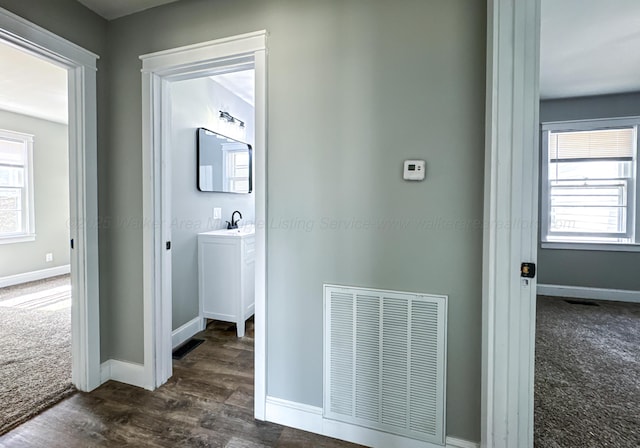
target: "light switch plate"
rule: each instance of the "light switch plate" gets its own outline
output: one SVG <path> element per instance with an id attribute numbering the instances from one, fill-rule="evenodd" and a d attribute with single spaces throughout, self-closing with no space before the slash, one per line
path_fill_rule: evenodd
<path id="1" fill-rule="evenodd" d="M 213 219 L 221 219 L 222 217 L 222 209 L 217 207 L 216 206 L 213 210 Z"/>

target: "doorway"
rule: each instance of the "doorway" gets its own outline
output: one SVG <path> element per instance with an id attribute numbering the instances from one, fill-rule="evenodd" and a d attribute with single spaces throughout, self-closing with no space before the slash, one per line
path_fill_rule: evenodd
<path id="1" fill-rule="evenodd" d="M 67 73 L 69 172 L 69 237 L 71 282 L 73 294 L 71 319 L 72 381 L 76 388 L 82 391 L 90 391 L 100 385 L 99 284 L 98 280 L 97 143 L 96 66 L 97 56 L 60 37 L 5 10 L 0 8 L 0 38 L 4 43 L 62 68 Z"/>
<path id="2" fill-rule="evenodd" d="M 73 392 L 71 365 L 71 290 L 70 277 L 68 113 L 67 70 L 6 43 L 0 40 L 0 80 L 2 85 L 0 99 L 0 323 L 0 401 L 5 404 L 0 423 L 0 432 L 30 417 L 41 408 L 51 405 Z"/>
<path id="3" fill-rule="evenodd" d="M 166 267 L 171 276 L 172 314 L 172 345 L 174 349 L 206 326 L 208 318 L 235 323 L 241 337 L 245 318 L 252 316 L 253 291 L 253 273 L 252 252 L 255 224 L 255 189 L 253 185 L 253 161 L 255 142 L 255 71 L 253 63 L 230 67 L 223 67 L 207 76 L 171 82 L 169 86 L 170 131 L 171 139 L 167 163 L 171 168 L 170 204 L 171 242 L 171 266 Z M 238 269 L 240 252 L 244 247 L 247 257 Z M 236 277 L 248 277 L 243 281 L 231 281 Z M 242 299 L 243 305 L 230 298 Z"/>
<path id="4" fill-rule="evenodd" d="M 540 24 L 541 0 L 493 0 L 488 3 L 487 106 L 485 204 L 483 296 L 482 445 L 498 447 L 533 446 L 533 404 L 536 280 L 524 277 L 519 265 L 524 262 L 536 263 L 538 242 L 538 166 L 539 102 Z"/>
<path id="5" fill-rule="evenodd" d="M 147 388 L 154 389 L 165 383 L 172 374 L 172 353 L 173 307 L 171 279 L 172 216 L 171 197 L 172 174 L 171 159 L 171 132 L 166 125 L 170 116 L 170 92 L 172 83 L 201 79 L 221 74 L 254 70 L 255 102 L 255 146 L 254 150 L 255 230 L 255 416 L 264 420 L 265 394 L 265 355 L 266 227 L 266 108 L 266 33 L 261 31 L 248 34 L 141 56 L 143 68 L 143 163 L 144 176 L 143 197 L 145 222 L 159 223 L 153 226 L 145 226 L 143 246 L 144 250 L 144 323 L 145 355 L 144 368 Z M 195 151 L 195 134 L 193 134 L 191 150 Z M 212 209 L 210 214 L 214 220 L 219 219 Z"/>
<path id="6" fill-rule="evenodd" d="M 626 55 L 636 53 L 640 42 L 635 36 L 640 12 L 638 4 L 622 0 L 606 2 L 568 0 L 561 2 L 543 0 L 541 4 L 540 57 L 540 221 L 538 255 L 539 273 L 536 317 L 535 394 L 535 421 L 534 442 L 538 446 L 637 446 L 640 441 L 635 429 L 640 423 L 638 417 L 640 361 L 636 355 L 640 336 L 640 304 L 640 285 L 634 268 L 640 260 L 637 226 L 638 220 L 638 127 L 640 123 L 640 83 L 635 75 L 637 62 Z M 571 68 L 563 62 L 571 60 Z"/>

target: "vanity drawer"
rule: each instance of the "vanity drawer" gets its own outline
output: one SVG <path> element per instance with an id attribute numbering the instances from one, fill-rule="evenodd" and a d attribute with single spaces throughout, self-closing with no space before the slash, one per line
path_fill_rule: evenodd
<path id="1" fill-rule="evenodd" d="M 249 257 L 252 259 L 255 257 L 255 237 L 245 237 L 242 242 L 243 246 L 243 252 L 244 256 Z"/>

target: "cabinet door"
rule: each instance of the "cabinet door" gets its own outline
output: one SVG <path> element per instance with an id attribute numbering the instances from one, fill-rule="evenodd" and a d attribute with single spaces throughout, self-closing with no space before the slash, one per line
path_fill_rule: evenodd
<path id="1" fill-rule="evenodd" d="M 200 246 L 201 252 L 200 258 L 201 268 L 200 282 L 204 317 L 212 318 L 227 321 L 234 321 L 238 313 L 237 303 L 240 297 L 239 253 L 238 247 L 234 241 L 230 242 L 223 241 L 215 243 L 202 242 Z"/>

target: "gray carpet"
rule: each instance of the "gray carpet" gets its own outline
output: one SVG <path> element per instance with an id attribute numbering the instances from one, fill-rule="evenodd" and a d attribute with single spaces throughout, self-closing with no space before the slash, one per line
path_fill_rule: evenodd
<path id="1" fill-rule="evenodd" d="M 535 446 L 539 448 L 578 447 L 582 448 L 597 447 L 640 447 L 640 304 L 598 301 L 586 301 L 600 305 L 569 304 L 564 299 L 539 296 L 537 303 L 535 386 L 535 419 L 534 434 Z"/>
<path id="2" fill-rule="evenodd" d="M 51 282 L 42 281 L 17 287 L 0 289 L 0 434 L 4 433 L 42 411 L 75 391 L 71 381 L 71 336 L 70 295 L 67 277 L 55 278 Z"/>

